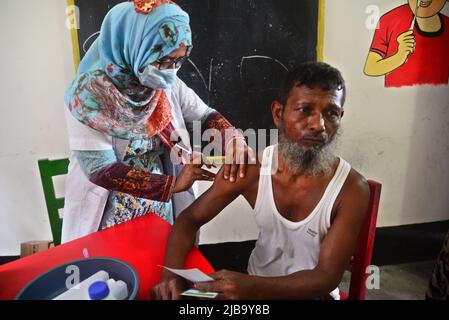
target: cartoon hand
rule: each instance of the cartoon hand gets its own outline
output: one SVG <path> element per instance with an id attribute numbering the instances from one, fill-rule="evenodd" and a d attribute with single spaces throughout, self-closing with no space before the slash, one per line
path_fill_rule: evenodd
<path id="1" fill-rule="evenodd" d="M 409 30 L 405 32 L 400 34 L 397 38 L 398 46 L 398 51 L 396 54 L 401 60 L 403 64 L 407 61 L 409 55 L 413 53 L 415 49 L 415 45 L 416 43 L 415 38 L 413 34 L 413 30 Z"/>

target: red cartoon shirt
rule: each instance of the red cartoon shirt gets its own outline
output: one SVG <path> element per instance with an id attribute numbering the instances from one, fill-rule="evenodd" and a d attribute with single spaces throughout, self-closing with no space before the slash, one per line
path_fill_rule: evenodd
<path id="1" fill-rule="evenodd" d="M 419 29 L 418 23 L 415 23 L 414 34 L 416 41 L 415 49 L 414 53 L 409 55 L 407 62 L 395 70 L 386 75 L 385 82 L 385 87 L 393 87 L 410 86 L 420 84 L 448 84 L 449 72 L 449 18 L 443 14 L 438 14 L 442 23 L 440 31 L 429 33 Z M 398 49 L 397 36 L 410 29 L 413 18 L 413 13 L 407 4 L 392 10 L 381 17 L 378 28 L 375 33 L 373 41 L 370 50 L 380 55 L 384 58 L 388 58 L 396 53 Z"/>

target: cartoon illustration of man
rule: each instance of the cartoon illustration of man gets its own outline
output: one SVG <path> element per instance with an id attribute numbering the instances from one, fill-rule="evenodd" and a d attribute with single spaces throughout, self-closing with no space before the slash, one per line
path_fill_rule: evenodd
<path id="1" fill-rule="evenodd" d="M 385 87 L 397 87 L 430 84 L 436 85 L 443 84 L 448 84 L 449 72 L 449 17 L 440 13 L 447 0 L 408 0 L 408 3 L 396 8 L 385 14 L 380 18 L 366 62 L 364 73 L 369 76 L 385 76 Z"/>

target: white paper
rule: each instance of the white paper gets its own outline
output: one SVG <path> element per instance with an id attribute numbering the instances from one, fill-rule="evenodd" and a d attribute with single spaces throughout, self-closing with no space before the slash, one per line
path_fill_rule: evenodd
<path id="1" fill-rule="evenodd" d="M 214 279 L 210 277 L 198 269 L 197 268 L 191 269 L 177 269 L 169 268 L 164 266 L 162 267 L 182 277 L 194 283 L 208 281 L 214 281 Z"/>

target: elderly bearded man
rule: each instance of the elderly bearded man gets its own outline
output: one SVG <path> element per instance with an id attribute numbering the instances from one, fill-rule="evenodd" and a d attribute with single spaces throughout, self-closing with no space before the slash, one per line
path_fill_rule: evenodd
<path id="1" fill-rule="evenodd" d="M 274 122 L 279 130 L 279 144 L 265 148 L 261 161 L 248 167 L 247 177 L 232 183 L 217 175 L 212 187 L 183 212 L 175 223 L 169 237 L 166 258 L 166 267 L 182 268 L 186 256 L 194 243 L 196 233 L 200 227 L 215 217 L 224 208 L 240 195 L 244 196 L 254 210 L 255 218 L 260 231 L 258 240 L 248 262 L 248 274 L 222 270 L 210 275 L 214 281 L 195 284 L 198 290 L 217 292 L 220 299 L 303 299 L 328 298 L 339 299 L 338 285 L 353 253 L 360 228 L 367 210 L 369 198 L 369 187 L 366 180 L 343 159 L 336 156 L 333 151 L 344 110 L 346 90 L 344 81 L 339 71 L 325 63 L 312 62 L 301 65 L 289 73 L 281 89 L 279 99 L 273 102 L 271 108 Z M 178 299 L 187 286 L 184 280 L 165 270 L 161 282 L 153 288 L 153 299 Z"/>

